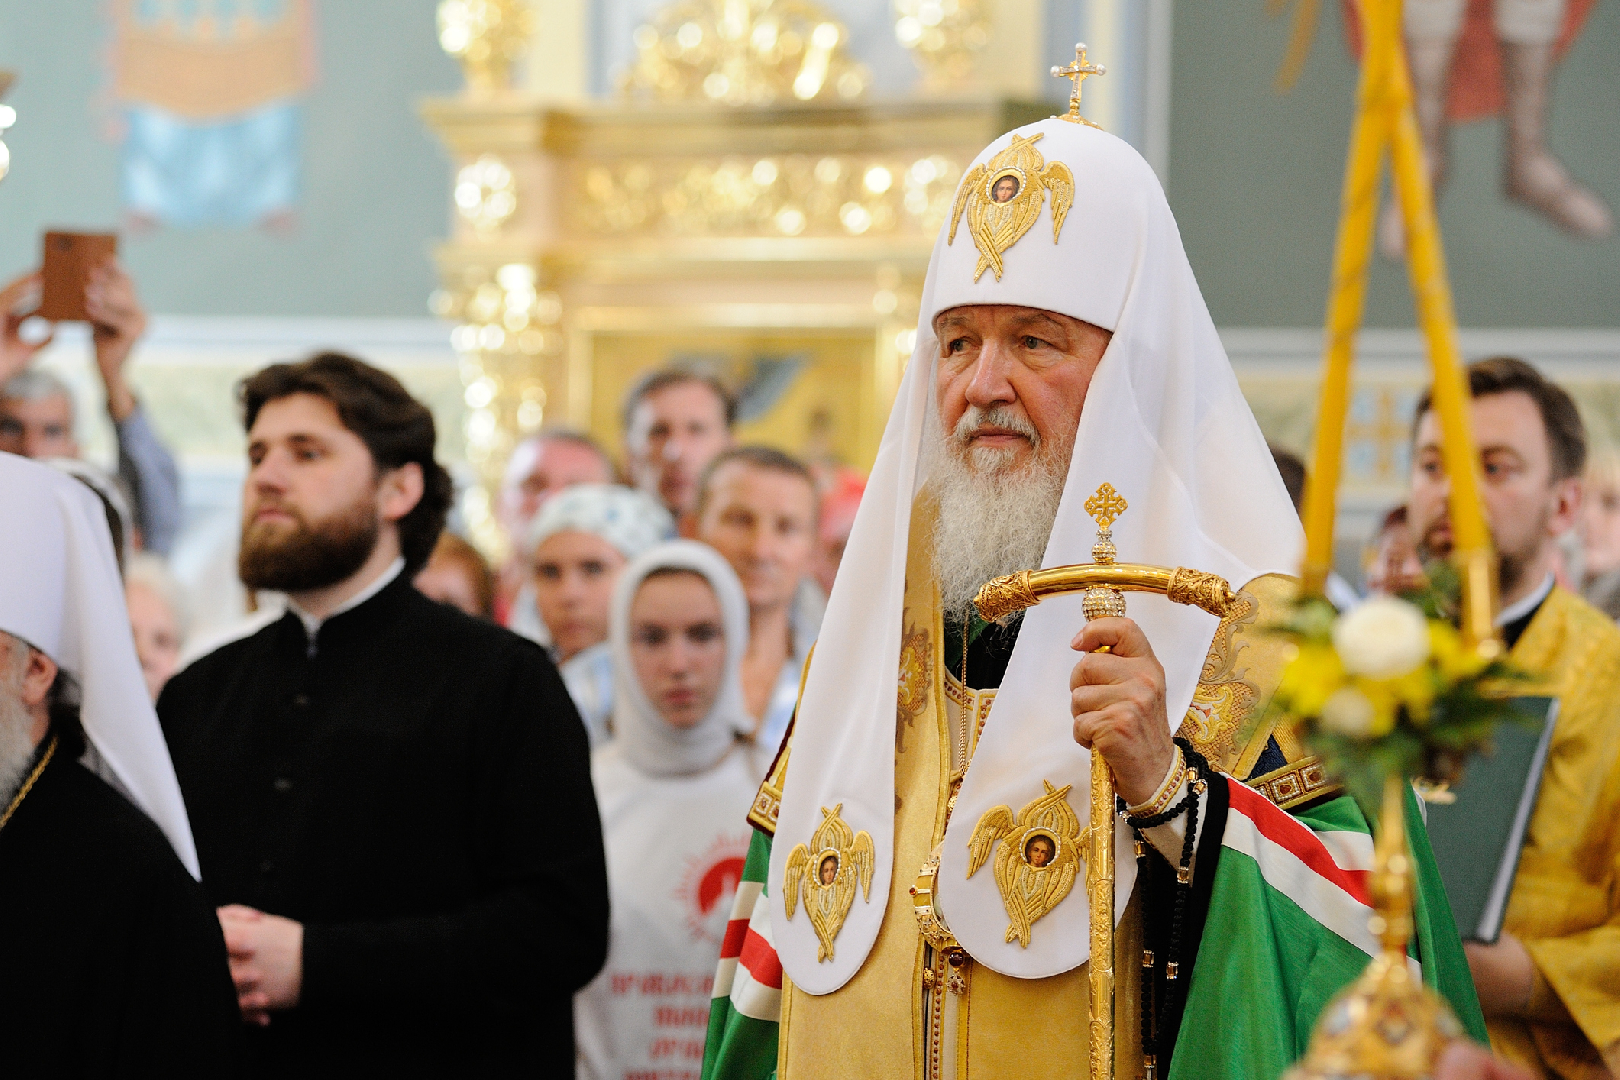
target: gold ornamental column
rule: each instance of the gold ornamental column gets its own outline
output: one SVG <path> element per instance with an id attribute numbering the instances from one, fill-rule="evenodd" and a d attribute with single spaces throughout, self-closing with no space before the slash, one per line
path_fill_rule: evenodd
<path id="1" fill-rule="evenodd" d="M 561 310 L 556 294 L 543 290 L 532 250 L 521 235 L 533 215 L 520 212 L 520 180 L 516 158 L 530 145 L 520 96 L 512 86 L 512 66 L 525 56 L 535 29 L 531 0 L 441 0 L 436 13 L 440 45 L 463 66 L 467 88 L 457 104 L 498 118 L 471 138 L 446 138 L 456 168 L 452 188 L 452 244 L 463 254 L 440 261 L 441 288 L 429 299 L 433 314 L 459 322 L 452 334 L 467 407 L 464 432 L 467 459 L 479 470 L 480 485 L 469 492 L 463 506 L 472 540 L 497 562 L 506 557 L 506 540 L 494 517 L 491 496 L 499 487 L 502 470 L 516 440 L 539 429 L 546 416 L 546 362 L 561 354 L 561 338 L 555 329 Z"/>

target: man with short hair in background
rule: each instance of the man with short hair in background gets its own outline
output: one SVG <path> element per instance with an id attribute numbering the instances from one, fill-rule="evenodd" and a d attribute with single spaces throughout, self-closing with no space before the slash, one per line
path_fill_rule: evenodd
<path id="1" fill-rule="evenodd" d="M 759 721 L 752 736 L 765 747 L 775 748 L 782 740 L 796 704 L 801 673 L 819 629 L 825 599 L 806 596 L 815 549 L 818 501 L 811 474 L 801 462 L 778 450 L 761 446 L 742 446 L 725 451 L 712 462 L 702 478 L 697 505 L 697 539 L 715 548 L 726 558 L 742 582 L 749 605 L 750 634 L 740 673 L 748 712 Z"/>
<path id="2" fill-rule="evenodd" d="M 195 662 L 166 686 L 158 707 L 196 835 L 203 882 L 220 910 L 254 1075 L 561 1076 L 573 1070 L 571 995 L 601 968 L 606 951 L 607 901 L 604 858 L 583 727 L 553 665 L 537 645 L 422 596 L 411 584 L 440 534 L 452 496 L 451 478 L 434 459 L 434 418 L 394 377 L 349 356 L 325 353 L 299 363 L 274 364 L 243 381 L 240 394 L 249 439 L 239 573 L 249 587 L 285 592 L 289 609 L 278 621 Z"/>
<path id="3" fill-rule="evenodd" d="M 166 556 L 173 546 L 181 524 L 179 477 L 174 458 L 160 441 L 124 374 L 134 346 L 146 330 L 147 319 L 129 275 L 114 261 L 92 269 L 86 290 L 85 307 L 90 316 L 96 365 L 105 389 L 107 408 L 117 436 L 119 478 L 134 496 L 136 521 L 142 548 Z M 21 337 L 20 327 L 37 307 L 41 284 L 40 272 L 31 272 L 8 283 L 0 295 L 0 450 L 34 458 L 77 458 L 80 452 L 75 433 L 75 406 L 71 389 L 52 373 L 27 366 L 52 337 L 29 343 Z"/>
<path id="4" fill-rule="evenodd" d="M 1553 581 L 1559 538 L 1576 523 L 1587 444 L 1581 417 L 1569 395 L 1520 358 L 1495 357 L 1468 366 L 1473 432 L 1480 458 L 1484 509 L 1499 558 L 1500 625 L 1511 663 L 1532 675 L 1535 683 L 1522 692 L 1555 696 L 1561 701 L 1549 755 L 1497 944 L 1466 944 L 1469 963 L 1496 1052 L 1545 1076 L 1599 1076 L 1620 1071 L 1620 770 L 1620 631 L 1608 617 Z M 1453 545 L 1439 421 L 1426 394 L 1416 411 L 1410 526 L 1426 558 L 1446 557 Z"/>
<path id="5" fill-rule="evenodd" d="M 541 431 L 517 443 L 508 459 L 497 503 L 497 516 L 509 543 L 510 555 L 500 571 L 494 606 L 496 621 L 544 645 L 550 640 L 535 608 L 533 590 L 529 583 L 529 567 L 519 551 L 530 526 L 547 500 L 560 491 L 580 483 L 608 484 L 615 482 L 615 467 L 604 449 L 585 433 L 560 428 Z"/>
<path id="6" fill-rule="evenodd" d="M 736 416 L 736 400 L 717 377 L 698 371 L 680 368 L 664 368 L 645 375 L 627 394 L 621 416 L 627 467 L 632 485 L 657 499 L 672 513 L 683 536 L 693 536 L 700 478 L 713 460 L 731 445 Z"/>

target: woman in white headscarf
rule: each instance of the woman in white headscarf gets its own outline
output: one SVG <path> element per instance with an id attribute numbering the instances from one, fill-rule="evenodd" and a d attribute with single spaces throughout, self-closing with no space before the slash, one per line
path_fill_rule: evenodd
<path id="1" fill-rule="evenodd" d="M 525 537 L 537 613 L 548 634 L 546 641 L 595 748 L 610 738 L 614 701 L 612 656 L 607 641 L 610 602 L 617 580 L 629 561 L 674 535 L 674 522 L 667 510 L 649 496 L 621 485 L 581 484 L 569 488 L 548 500 Z"/>
<path id="2" fill-rule="evenodd" d="M 688 540 L 654 547 L 624 569 L 614 593 L 609 642 L 615 664 L 615 739 L 593 756 L 593 773 L 607 851 L 612 915 L 609 958 L 601 974 L 575 997 L 579 1077 L 600 1080 L 652 1072 L 680 1060 L 694 1067 L 701 1058 L 714 968 L 749 842 L 746 815 L 764 765 L 738 736 L 748 719 L 738 672 L 747 643 L 748 612 L 742 587 L 727 562 L 709 547 Z"/>

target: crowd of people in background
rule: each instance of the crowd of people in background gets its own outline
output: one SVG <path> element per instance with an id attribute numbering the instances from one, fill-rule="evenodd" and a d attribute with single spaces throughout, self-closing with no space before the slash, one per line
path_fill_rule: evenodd
<path id="1" fill-rule="evenodd" d="M 494 501 L 509 553 L 498 566 L 444 524 L 454 496 L 435 455 L 434 419 L 391 375 L 339 353 L 269 367 L 245 380 L 239 395 L 249 447 L 239 571 L 248 588 L 280 598 L 286 612 L 185 666 L 190 601 L 164 562 L 181 527 L 179 472 L 125 374 L 147 320 L 128 274 L 111 262 L 94 273 L 87 292 L 94 355 L 118 449 L 112 474 L 78 460 L 78 405 L 66 383 L 31 363 L 50 338 L 25 339 L 21 324 L 40 287 L 35 273 L 0 289 L 0 452 L 48 461 L 92 491 L 106 516 L 146 702 L 156 703 L 200 858 L 202 889 L 217 912 L 238 1011 L 254 1030 L 248 1052 L 266 1072 L 291 1075 L 312 1061 L 460 1068 L 475 1045 L 493 1068 L 552 1068 L 597 1078 L 701 1057 L 709 984 L 746 847 L 745 812 L 786 731 L 861 493 L 859 479 L 818 469 L 777 448 L 736 441 L 736 401 L 720 379 L 694 368 L 661 368 L 642 377 L 623 402 L 621 462 L 585 432 L 545 429 L 515 446 Z M 1476 400 L 1514 403 L 1480 420 L 1487 515 L 1503 559 L 1522 573 L 1512 601 L 1545 594 L 1554 579 L 1620 616 L 1620 454 L 1586 451 L 1573 404 L 1522 361 L 1498 358 L 1471 367 Z M 1431 412 L 1418 411 L 1411 500 L 1385 513 L 1366 548 L 1365 592 L 1399 594 L 1423 579 L 1423 559 L 1449 551 L 1446 489 Z M 1306 479 L 1299 459 L 1278 451 L 1278 466 L 1298 503 Z M 565 1029 L 574 993 L 574 1029 L 529 1034 L 547 1009 Z M 218 1016 L 198 1007 L 187 1015 L 204 1027 Z M 554 1057 L 577 1042 L 577 1065 Z M 1343 581 L 1336 602 L 1357 602 Z"/>

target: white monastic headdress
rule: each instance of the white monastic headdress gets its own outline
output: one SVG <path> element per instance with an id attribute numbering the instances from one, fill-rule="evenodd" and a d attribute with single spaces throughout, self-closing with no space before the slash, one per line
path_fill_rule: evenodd
<path id="1" fill-rule="evenodd" d="M 80 722 L 92 751 L 126 795 L 162 829 L 183 865 L 197 878 L 199 865 L 182 798 L 167 748 L 141 674 L 105 514 L 96 497 L 72 476 L 10 454 L 0 453 L 0 629 L 41 650 L 77 682 L 81 695 Z"/>
<path id="2" fill-rule="evenodd" d="M 884 918 L 911 919 L 911 910 L 885 911 L 892 874 L 915 875 L 919 867 L 894 865 L 894 727 L 908 533 L 914 495 L 923 485 L 921 444 L 934 400 L 935 315 L 956 305 L 1007 304 L 1057 311 L 1112 331 L 1113 337 L 1089 388 L 1064 491 L 1043 566 L 1089 562 L 1096 529 L 1082 505 L 1102 483 L 1111 483 L 1131 505 L 1112 530 L 1122 561 L 1188 567 L 1223 575 L 1236 588 L 1265 573 L 1297 571 L 1302 531 L 1256 421 L 1243 398 L 1186 257 L 1173 216 L 1153 171 L 1130 145 L 1097 129 L 1053 119 L 1011 131 L 981 153 L 957 197 L 957 213 L 968 210 L 952 241 L 943 228 L 932 255 L 922 297 L 916 347 L 897 396 L 832 595 L 799 710 L 769 880 L 779 890 L 789 850 L 821 823 L 820 808 L 842 803 L 842 820 L 875 839 L 876 865 L 870 903 L 857 898 L 837 940 L 835 958 L 821 963 L 808 919 L 774 924 L 776 949 L 795 984 L 812 995 L 836 991 L 863 965 Z M 998 804 L 1019 808 L 1044 793 L 1043 781 L 1074 785 L 1068 799 L 1083 825 L 1088 821 L 1089 753 L 1073 741 L 1067 680 L 1076 658 L 1068 643 L 1085 621 L 1078 595 L 1048 600 L 1028 612 L 944 838 L 937 896 L 952 933 L 976 960 L 1013 977 L 1038 978 L 1069 970 L 1088 959 L 1088 900 L 1078 886 L 1036 925 L 1030 948 L 1004 941 L 1008 919 L 990 872 L 967 877 L 968 838 L 982 813 Z M 1176 727 L 1190 702 L 1217 622 L 1213 616 L 1154 596 L 1131 594 L 1129 615 L 1141 625 L 1166 670 L 1169 722 Z M 991 184 L 1011 172 L 1039 204 L 995 210 Z M 1119 826 L 1118 911 L 1134 880 L 1134 862 Z"/>
<path id="3" fill-rule="evenodd" d="M 669 776 L 687 775 L 710 769 L 738 744 L 737 733 L 751 729 L 754 723 L 747 713 L 740 678 L 740 666 L 748 644 L 749 618 L 745 592 L 728 562 L 709 546 L 689 540 L 676 540 L 655 546 L 629 563 L 616 584 L 610 612 L 609 640 L 614 670 L 614 743 L 637 768 L 650 775 Z M 663 720 L 641 687 L 630 652 L 630 609 L 643 580 L 660 570 L 686 570 L 702 576 L 713 589 L 720 607 L 726 642 L 726 657 L 721 689 L 709 713 L 689 730 L 677 730 Z"/>

